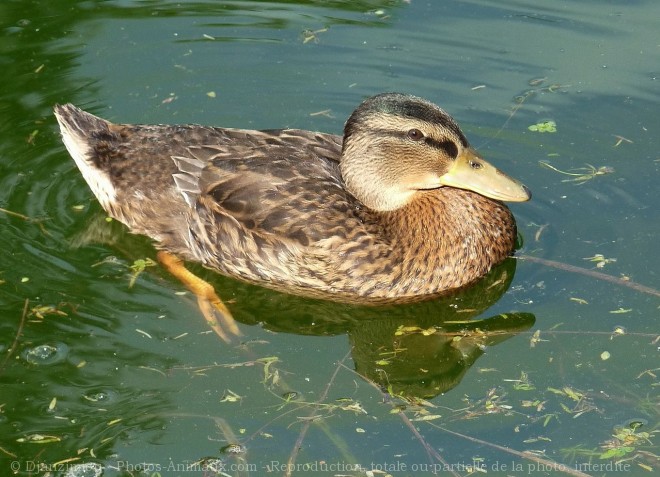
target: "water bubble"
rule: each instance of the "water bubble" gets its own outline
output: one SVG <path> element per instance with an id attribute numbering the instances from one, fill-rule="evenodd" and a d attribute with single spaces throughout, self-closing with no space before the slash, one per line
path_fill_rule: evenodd
<path id="1" fill-rule="evenodd" d="M 23 354 L 24 359 L 31 364 L 38 365 L 50 365 L 58 363 L 64 360 L 68 353 L 68 346 L 62 343 L 49 343 L 47 344 L 42 344 L 26 350 Z"/>
<path id="2" fill-rule="evenodd" d="M 622 427 L 632 430 L 636 431 L 638 429 L 644 426 L 648 425 L 648 421 L 646 419 L 642 418 L 634 418 L 628 420 L 623 423 Z"/>
<path id="3" fill-rule="evenodd" d="M 94 389 L 89 391 L 82 396 L 85 400 L 95 404 L 104 405 L 110 404 L 116 401 L 119 395 L 116 391 L 109 389 L 102 388 L 104 389 Z"/>
<path id="4" fill-rule="evenodd" d="M 299 397 L 299 393 L 295 391 L 290 391 L 282 394 L 282 398 L 287 402 L 295 400 Z"/>
<path id="5" fill-rule="evenodd" d="M 244 446 L 240 444 L 230 444 L 220 449 L 222 453 L 232 455 L 241 455 L 246 453 L 248 449 Z"/>
<path id="6" fill-rule="evenodd" d="M 224 470 L 226 465 L 224 461 L 220 458 L 214 457 L 206 457 L 199 460 L 198 464 L 204 475 L 213 475 L 208 472 L 213 472 L 215 476 L 218 475 Z"/>

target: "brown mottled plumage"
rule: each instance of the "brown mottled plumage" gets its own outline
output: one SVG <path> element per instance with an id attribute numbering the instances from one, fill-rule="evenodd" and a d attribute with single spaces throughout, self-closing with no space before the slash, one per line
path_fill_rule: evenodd
<path id="1" fill-rule="evenodd" d="M 65 144 L 101 204 L 111 216 L 127 225 L 131 231 L 152 237 L 160 248 L 228 275 L 287 292 L 339 300 L 362 302 L 409 301 L 451 290 L 474 281 L 513 252 L 516 236 L 515 218 L 499 200 L 529 200 L 529 190 L 482 160 L 470 146 L 454 121 L 436 105 L 412 96 L 389 93 L 369 98 L 359 106 L 346 123 L 344 137 L 293 129 L 260 131 L 215 128 L 192 125 L 115 125 L 68 104 L 54 108 Z"/>

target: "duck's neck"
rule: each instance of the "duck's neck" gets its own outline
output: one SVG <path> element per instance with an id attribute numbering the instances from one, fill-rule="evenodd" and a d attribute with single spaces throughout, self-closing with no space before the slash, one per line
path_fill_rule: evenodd
<path id="1" fill-rule="evenodd" d="M 414 294 L 416 287 L 424 287 L 424 281 L 432 281 L 440 290 L 460 287 L 473 281 L 488 272 L 492 266 L 501 262 L 514 251 L 516 237 L 516 226 L 512 214 L 505 205 L 472 192 L 451 188 L 441 188 L 421 193 L 406 206 L 398 210 L 385 213 L 385 219 L 394 242 L 399 249 L 401 260 L 401 285 Z"/>

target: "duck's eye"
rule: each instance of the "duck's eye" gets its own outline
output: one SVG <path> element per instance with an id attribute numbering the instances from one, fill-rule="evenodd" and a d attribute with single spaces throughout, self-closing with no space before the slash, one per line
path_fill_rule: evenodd
<path id="1" fill-rule="evenodd" d="M 413 128 L 415 129 L 410 129 L 407 134 L 408 138 L 409 138 L 415 141 L 419 141 L 424 139 L 424 135 L 419 129 Z"/>

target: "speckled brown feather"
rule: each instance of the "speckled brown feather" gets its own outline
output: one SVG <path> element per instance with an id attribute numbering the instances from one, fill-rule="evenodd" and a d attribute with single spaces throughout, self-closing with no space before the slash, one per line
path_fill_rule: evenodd
<path id="1" fill-rule="evenodd" d="M 338 300 L 362 302 L 408 301 L 435 295 L 465 285 L 479 278 L 513 251 L 516 234 L 514 218 L 503 204 L 470 191 L 446 187 L 420 191 L 403 208 L 380 212 L 367 208 L 347 190 L 340 169 L 343 142 L 339 136 L 296 130 L 253 131 L 196 126 L 138 125 L 114 125 L 70 105 L 55 107 L 67 146 L 87 179 L 95 170 L 113 186 L 108 194 L 94 191 L 110 215 L 126 224 L 134 232 L 152 237 L 160 248 L 201 263 L 224 274 L 283 291 Z"/>

